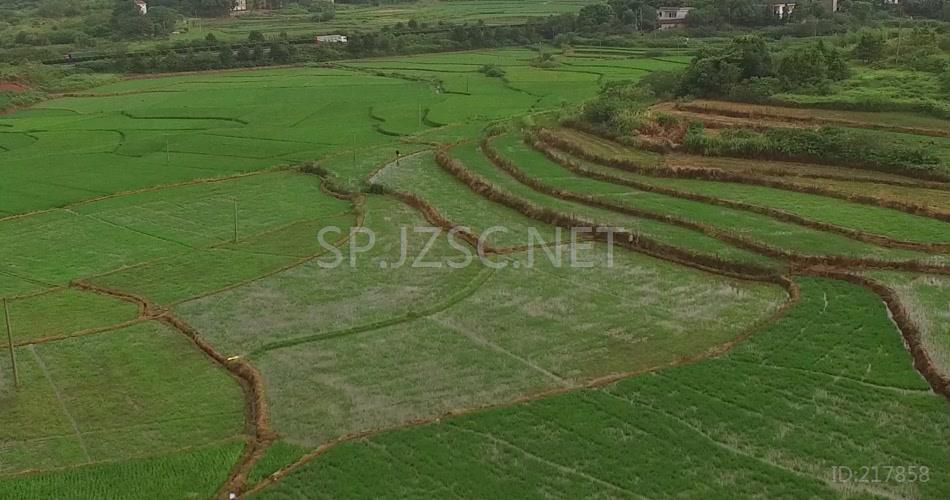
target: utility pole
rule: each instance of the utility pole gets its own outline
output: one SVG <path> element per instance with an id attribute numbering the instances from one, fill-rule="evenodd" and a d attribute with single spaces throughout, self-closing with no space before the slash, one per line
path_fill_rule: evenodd
<path id="1" fill-rule="evenodd" d="M 235 197 L 233 200 L 233 242 L 237 244 L 238 238 L 238 203 Z"/>
<path id="2" fill-rule="evenodd" d="M 903 19 L 903 13 L 901 9 L 900 12 L 898 30 L 898 37 L 896 51 L 896 57 L 899 61 L 901 50 L 902 35 Z"/>
<path id="3" fill-rule="evenodd" d="M 15 388 L 19 390 L 20 384 L 14 348 L 10 318 L 8 306 L 6 298 L 2 298 L 2 304 L 9 347 L 9 351 L 14 379 Z"/>

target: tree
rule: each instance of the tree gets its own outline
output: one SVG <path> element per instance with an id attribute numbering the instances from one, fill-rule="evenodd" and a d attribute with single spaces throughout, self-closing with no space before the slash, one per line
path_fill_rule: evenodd
<path id="1" fill-rule="evenodd" d="M 723 49 L 703 49 L 686 70 L 681 83 L 680 93 L 704 97 L 729 95 L 740 81 L 769 76 L 772 72 L 772 58 L 766 43 L 760 36 L 745 35 L 736 38 L 730 45 Z"/>
<path id="2" fill-rule="evenodd" d="M 219 17 L 228 15 L 234 6 L 234 0 L 183 0 L 183 9 L 189 13 L 193 12 L 197 15 L 203 17 Z"/>
<path id="3" fill-rule="evenodd" d="M 110 23 L 113 35 L 121 39 L 132 38 L 140 38 L 152 36 L 154 28 L 153 24 L 146 15 L 143 15 L 136 5 L 130 1 L 126 0 L 116 0 L 111 16 Z"/>
<path id="4" fill-rule="evenodd" d="M 721 57 L 708 57 L 704 58 L 698 58 L 691 63 L 684 74 L 681 85 L 680 94 L 702 97 L 715 97 L 728 95 L 739 82 L 741 77 L 742 71 L 740 67 Z"/>
<path id="5" fill-rule="evenodd" d="M 234 62 L 234 55 L 233 48 L 228 44 L 222 44 L 219 49 L 218 54 L 218 58 L 220 63 L 222 67 L 229 67 L 233 66 Z"/>
<path id="6" fill-rule="evenodd" d="M 871 17 L 873 15 L 874 7 L 870 2 L 864 1 L 854 1 L 846 3 L 844 11 L 858 21 L 863 24 L 867 22 Z"/>
<path id="7" fill-rule="evenodd" d="M 601 26 L 611 22 L 614 18 L 614 12 L 612 8 L 605 4 L 596 4 L 583 7 L 578 14 L 578 23 L 582 26 L 590 28 Z"/>
<path id="8" fill-rule="evenodd" d="M 731 50 L 735 55 L 731 58 L 740 68 L 744 79 L 767 76 L 771 73 L 772 65 L 771 55 L 764 39 L 758 36 L 750 35 L 747 35 L 736 38 L 733 42 Z"/>
<path id="9" fill-rule="evenodd" d="M 803 86 L 816 86 L 828 81 L 845 79 L 849 74 L 847 63 L 841 53 L 820 41 L 804 47 L 797 47 L 789 50 L 780 61 L 777 73 L 787 88 L 795 88 Z"/>
<path id="10" fill-rule="evenodd" d="M 658 28 L 657 13 L 655 6 L 646 0 L 608 0 L 608 4 L 612 9 L 617 20 L 624 26 L 632 26 L 638 31 L 651 31 Z M 670 5 L 669 2 L 663 2 L 664 6 Z"/>
<path id="11" fill-rule="evenodd" d="M 867 64 L 879 61 L 884 57 L 885 40 L 881 33 L 874 31 L 864 31 L 852 52 L 853 57 Z"/>
<path id="12" fill-rule="evenodd" d="M 939 76 L 939 83 L 941 91 L 946 95 L 950 96 L 950 67 L 947 67 Z"/>
<path id="13" fill-rule="evenodd" d="M 180 14 L 172 8 L 161 6 L 156 6 L 148 8 L 147 17 L 152 25 L 153 34 L 157 36 L 166 36 L 174 31 L 180 17 Z"/>

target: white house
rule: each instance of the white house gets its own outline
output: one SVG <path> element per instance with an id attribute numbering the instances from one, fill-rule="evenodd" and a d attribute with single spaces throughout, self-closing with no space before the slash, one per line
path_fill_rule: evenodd
<path id="1" fill-rule="evenodd" d="M 248 10 L 248 4 L 247 0 L 233 0 L 231 12 L 244 12 Z"/>
<path id="2" fill-rule="evenodd" d="M 133 0 L 133 3 L 142 15 L 146 15 L 148 10 L 146 1 L 144 0 Z"/>
<path id="3" fill-rule="evenodd" d="M 780 19 L 784 19 L 791 15 L 797 5 L 794 3 L 773 3 L 771 5 L 774 15 Z"/>
<path id="4" fill-rule="evenodd" d="M 348 43 L 348 39 L 347 36 L 341 35 L 320 35 L 315 37 L 315 43 Z"/>
<path id="5" fill-rule="evenodd" d="M 689 7 L 661 7 L 657 9 L 657 19 L 661 30 L 662 29 L 668 29 L 686 27 L 686 19 L 690 10 L 693 10 Z"/>

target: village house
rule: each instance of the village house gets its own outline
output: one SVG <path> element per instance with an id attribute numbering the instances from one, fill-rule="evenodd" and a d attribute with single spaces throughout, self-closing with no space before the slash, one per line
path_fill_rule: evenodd
<path id="1" fill-rule="evenodd" d="M 770 5 L 774 14 L 774 15 L 780 19 L 784 19 L 790 16 L 796 7 L 796 3 L 774 3 Z"/>
<path id="2" fill-rule="evenodd" d="M 348 43 L 348 39 L 347 36 L 341 35 L 320 35 L 315 37 L 315 43 Z"/>
<path id="3" fill-rule="evenodd" d="M 657 9 L 657 19 L 660 29 L 665 29 L 682 28 L 686 26 L 686 21 L 689 11 L 693 9 L 689 7 L 661 7 Z"/>
<path id="4" fill-rule="evenodd" d="M 239 12 L 244 12 L 248 10 L 248 4 L 247 0 L 234 0 L 232 4 L 231 13 Z"/>
<path id="5" fill-rule="evenodd" d="M 147 4 L 145 0 L 133 0 L 133 3 L 135 6 L 139 11 L 141 15 L 146 15 L 148 11 L 148 9 Z"/>

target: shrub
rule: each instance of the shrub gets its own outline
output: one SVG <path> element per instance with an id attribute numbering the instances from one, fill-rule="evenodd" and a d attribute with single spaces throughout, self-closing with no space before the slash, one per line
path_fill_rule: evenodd
<path id="1" fill-rule="evenodd" d="M 639 85 L 647 90 L 659 99 L 670 99 L 675 96 L 680 84 L 683 75 L 683 71 L 657 71 L 648 74 L 639 81 Z"/>
<path id="2" fill-rule="evenodd" d="M 950 65 L 947 65 L 943 71 L 940 75 L 938 79 L 941 92 L 945 94 L 950 95 Z"/>
<path id="3" fill-rule="evenodd" d="M 496 78 L 505 78 L 506 74 L 505 70 L 493 64 L 487 64 L 479 67 L 479 72 L 489 77 Z"/>
<path id="4" fill-rule="evenodd" d="M 914 175 L 929 178 L 940 178 L 939 159 L 922 146 L 911 146 L 895 144 L 880 140 L 881 136 L 872 131 L 854 130 L 835 127 L 824 127 L 820 129 L 771 129 L 761 132 L 745 129 L 727 129 L 717 136 L 706 136 L 700 124 L 691 124 L 682 144 L 689 152 L 711 156 L 730 156 L 818 162 L 853 166 L 894 173 Z"/>

